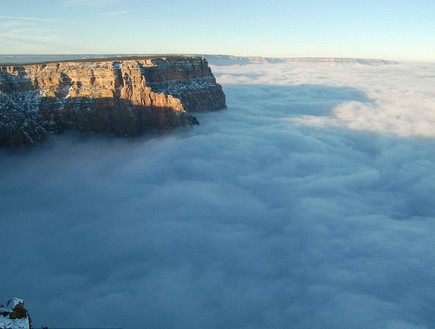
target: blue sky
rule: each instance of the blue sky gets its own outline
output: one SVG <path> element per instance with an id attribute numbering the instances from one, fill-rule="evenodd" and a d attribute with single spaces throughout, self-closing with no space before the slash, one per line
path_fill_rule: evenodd
<path id="1" fill-rule="evenodd" d="M 196 0 L 162 0 L 156 1 L 124 0 L 0 0 L 2 9 L 0 15 L 0 54 L 104 53 L 197 53 L 272 56 L 323 56 L 346 57 L 369 57 L 390 59 L 432 61 L 435 57 L 435 2 L 431 0 L 404 1 L 400 0 L 368 0 L 364 1 L 326 0 L 273 0 L 258 2 L 243 0 L 200 1 Z"/>

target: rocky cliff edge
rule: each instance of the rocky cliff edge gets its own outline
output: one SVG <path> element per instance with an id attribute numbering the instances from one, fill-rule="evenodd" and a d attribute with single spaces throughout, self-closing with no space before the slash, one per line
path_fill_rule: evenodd
<path id="1" fill-rule="evenodd" d="M 0 65 L 0 146 L 19 146 L 34 143 L 43 139 L 49 134 L 72 130 L 90 133 L 106 133 L 122 136 L 132 136 L 141 134 L 150 129 L 168 129 L 180 126 L 188 126 L 198 122 L 191 112 L 220 110 L 226 107 L 224 94 L 221 87 L 216 81 L 206 60 L 200 57 L 167 56 L 169 57 L 140 57 L 86 60 L 41 63 L 21 65 Z"/>
<path id="2" fill-rule="evenodd" d="M 0 329 L 32 329 L 32 322 L 27 310 L 24 306 L 24 301 L 19 298 L 13 298 L 8 301 L 7 306 L 0 305 Z"/>

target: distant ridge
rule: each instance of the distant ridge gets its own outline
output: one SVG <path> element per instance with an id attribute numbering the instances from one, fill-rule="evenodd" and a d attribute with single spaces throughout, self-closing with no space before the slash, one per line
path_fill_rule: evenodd
<path id="1" fill-rule="evenodd" d="M 380 59 L 348 58 L 320 57 L 270 57 L 248 56 L 218 55 L 196 54 L 192 54 L 189 56 L 202 56 L 206 58 L 209 64 L 217 66 L 239 65 L 256 64 L 272 64 L 300 62 L 323 63 L 361 64 L 368 65 L 389 65 L 398 64 L 399 62 L 395 61 Z M 110 58 L 117 58 L 141 56 L 157 56 L 155 55 L 121 54 L 75 54 L 53 55 L 0 55 L 0 64 L 22 64 L 59 61 L 78 60 L 86 60 Z M 158 55 L 161 56 L 176 56 L 179 54 L 169 55 Z"/>
<path id="2" fill-rule="evenodd" d="M 235 65 L 260 64 L 273 64 L 288 63 L 299 62 L 322 63 L 330 63 L 353 64 L 376 65 L 389 65 L 398 64 L 399 62 L 395 61 L 379 59 L 350 58 L 319 57 L 292 57 L 288 58 L 268 57 L 249 57 L 225 55 L 202 55 L 208 60 L 209 64 L 218 66 Z"/>
<path id="3" fill-rule="evenodd" d="M 115 54 L 56 54 L 36 55 L 32 54 L 26 55 L 20 55 L 0 55 L 0 65 L 28 64 L 33 64 L 51 62 L 81 61 L 87 60 L 91 61 L 101 59 L 116 59 L 120 60 L 127 57 L 133 59 L 139 57 L 143 58 L 145 56 L 137 55 Z M 149 55 L 149 57 L 157 57 L 155 56 Z"/>

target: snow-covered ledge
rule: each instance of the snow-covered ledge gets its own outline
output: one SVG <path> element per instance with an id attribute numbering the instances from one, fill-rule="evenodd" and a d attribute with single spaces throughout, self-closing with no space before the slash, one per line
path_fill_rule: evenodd
<path id="1" fill-rule="evenodd" d="M 29 315 L 27 309 L 24 308 L 24 301 L 19 298 L 13 298 L 8 301 L 7 306 L 0 305 L 0 329 L 32 329 L 32 323 Z"/>

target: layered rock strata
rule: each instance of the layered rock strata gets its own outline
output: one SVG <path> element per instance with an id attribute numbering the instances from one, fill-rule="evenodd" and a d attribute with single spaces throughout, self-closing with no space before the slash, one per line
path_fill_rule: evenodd
<path id="1" fill-rule="evenodd" d="M 198 122 L 189 112 L 218 110 L 226 107 L 224 94 L 221 87 L 216 81 L 205 59 L 200 57 L 140 57 L 42 63 L 22 65 L 0 66 L 0 145 L 17 146 L 36 142 L 45 138 L 47 134 L 73 130 L 91 133 L 108 133 L 116 135 L 131 136 L 138 135 L 150 129 L 167 129 L 180 126 L 188 126 Z"/>

